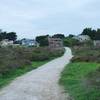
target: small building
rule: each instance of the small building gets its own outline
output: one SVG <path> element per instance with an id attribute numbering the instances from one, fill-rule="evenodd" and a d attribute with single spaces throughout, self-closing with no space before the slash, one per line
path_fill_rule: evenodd
<path id="1" fill-rule="evenodd" d="M 39 43 L 33 39 L 22 39 L 21 41 L 21 45 L 26 46 L 34 46 L 38 47 L 39 45 Z"/>
<path id="2" fill-rule="evenodd" d="M 58 38 L 56 38 L 48 37 L 49 47 L 51 49 L 63 49 L 63 43 L 62 39 Z"/>
<path id="3" fill-rule="evenodd" d="M 80 41 L 80 42 L 84 42 L 89 41 L 91 40 L 89 36 L 87 35 L 77 35 L 79 36 L 74 36 L 73 38 Z"/>
<path id="4" fill-rule="evenodd" d="M 14 41 L 6 39 L 5 39 L 1 41 L 0 44 L 2 46 L 12 46 L 14 43 Z"/>
<path id="5" fill-rule="evenodd" d="M 94 46 L 99 47 L 100 47 L 100 40 L 95 40 L 93 41 L 94 45 Z"/>

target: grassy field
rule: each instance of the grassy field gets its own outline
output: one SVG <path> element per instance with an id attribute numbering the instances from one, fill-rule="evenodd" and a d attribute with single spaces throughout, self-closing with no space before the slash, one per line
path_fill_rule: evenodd
<path id="1" fill-rule="evenodd" d="M 87 78 L 88 73 L 95 71 L 100 65 L 100 64 L 94 63 L 78 62 L 80 63 L 76 62 L 78 63 L 72 63 L 65 67 L 65 68 L 61 75 L 62 78 L 60 80 L 60 84 L 64 86 L 67 93 L 68 92 L 71 96 L 71 97 L 75 99 L 76 100 L 100 100 L 100 90 L 99 90 L 100 88 L 95 88 L 95 86 L 89 87 L 88 83 Z"/>
<path id="2" fill-rule="evenodd" d="M 45 64 L 51 60 L 46 60 L 48 61 L 36 61 L 32 62 L 32 65 L 31 66 L 27 66 L 20 68 L 17 69 L 13 71 L 13 70 L 10 72 L 6 74 L 2 77 L 0 77 L 0 88 L 4 87 L 6 85 L 11 82 L 11 81 L 17 77 L 22 75 L 25 74 L 25 73 L 37 68 L 40 67 L 40 66 Z"/>
<path id="3" fill-rule="evenodd" d="M 61 77 L 59 83 L 65 88 L 66 92 L 68 92 L 73 99 L 76 100 L 100 100 L 100 49 L 95 48 L 91 47 L 85 47 L 87 48 L 81 47 L 77 47 L 79 48 L 74 48 L 72 49 L 74 57 L 73 58 L 71 63 L 65 67 L 65 68 L 61 74 Z"/>

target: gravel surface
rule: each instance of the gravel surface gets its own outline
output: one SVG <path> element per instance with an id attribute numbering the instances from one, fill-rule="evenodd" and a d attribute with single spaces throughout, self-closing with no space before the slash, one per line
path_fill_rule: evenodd
<path id="1" fill-rule="evenodd" d="M 68 64 L 70 60 L 72 57 L 71 50 L 68 48 L 66 48 L 66 52 L 63 56 L 52 61 L 42 66 L 37 69 L 27 73 L 28 74 L 22 75 L 24 76 L 19 77 L 12 82 L 11 84 L 4 88 L 0 91 L 0 100 L 67 100 L 67 94 L 65 97 L 64 90 L 63 92 L 61 88 L 58 84 L 58 81 L 60 77 L 60 74 L 66 64 Z"/>

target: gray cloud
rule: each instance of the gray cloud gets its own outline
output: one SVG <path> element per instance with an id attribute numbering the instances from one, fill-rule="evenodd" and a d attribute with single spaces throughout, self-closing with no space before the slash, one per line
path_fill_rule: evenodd
<path id="1" fill-rule="evenodd" d="M 30 38 L 34 38 L 37 35 L 48 34 L 59 33 L 72 34 L 79 34 L 82 30 L 83 28 L 87 27 L 91 27 L 95 28 L 99 27 L 100 19 L 99 21 L 100 15 L 99 11 L 100 7 L 100 1 L 98 0 L 49 0 L 51 1 L 45 0 L 2 0 L 0 3 L 0 28 L 4 30 L 11 31 L 16 31 L 18 34 L 19 38 L 26 37 Z"/>

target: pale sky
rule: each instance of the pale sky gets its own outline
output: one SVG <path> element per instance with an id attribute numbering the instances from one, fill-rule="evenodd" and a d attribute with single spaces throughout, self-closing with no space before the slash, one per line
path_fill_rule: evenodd
<path id="1" fill-rule="evenodd" d="M 18 36 L 18 38 L 33 38 L 38 35 L 42 35 L 49 34 L 51 35 L 55 33 L 62 33 L 66 35 L 71 34 L 80 34 L 85 27 L 100 28 L 100 0 L 0 0 L 0 29 L 2 29 L 5 31 L 13 31 L 17 32 Z"/>

